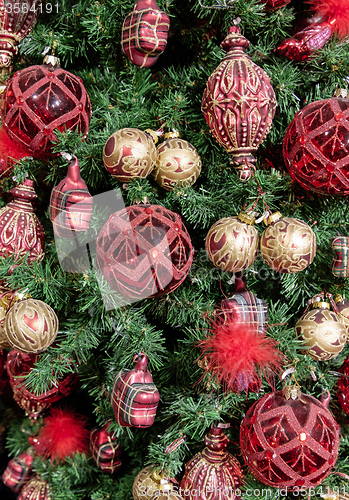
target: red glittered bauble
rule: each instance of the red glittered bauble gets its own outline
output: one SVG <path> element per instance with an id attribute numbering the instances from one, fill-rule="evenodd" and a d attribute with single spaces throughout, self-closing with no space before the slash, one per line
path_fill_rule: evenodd
<path id="1" fill-rule="evenodd" d="M 206 446 L 203 451 L 197 454 L 186 464 L 183 478 L 180 485 L 184 498 L 191 500 L 207 500 L 211 498 L 213 500 L 235 500 L 241 496 L 238 492 L 243 480 L 243 475 L 238 461 L 227 449 L 229 440 L 221 428 L 212 427 L 204 440 Z"/>
<path id="2" fill-rule="evenodd" d="M 86 136 L 89 128 L 91 110 L 89 97 L 83 85 L 81 78 L 70 73 L 59 67 L 59 60 L 47 55 L 46 64 L 32 66 L 15 73 L 9 81 L 1 97 L 0 113 L 3 125 L 9 137 L 19 145 L 29 149 L 33 155 L 44 157 L 48 155 L 53 142 L 58 142 L 53 130 L 57 129 L 61 131 L 72 130 L 80 133 Z"/>
<path id="3" fill-rule="evenodd" d="M 125 304 L 137 300 L 172 292 L 181 284 L 189 272 L 193 259 L 193 249 L 189 235 L 179 215 L 161 206 L 153 205 L 135 205 L 119 211 L 111 215 L 99 234 L 97 241 L 97 260 L 100 270 L 114 290 L 118 291 L 125 299 Z"/>
<path id="4" fill-rule="evenodd" d="M 349 416 L 349 356 L 344 362 L 338 371 L 344 375 L 339 378 L 338 382 L 337 391 L 337 396 L 341 406 L 342 410 Z"/>
<path id="5" fill-rule="evenodd" d="M 70 394 L 76 385 L 78 378 L 75 373 L 70 372 L 60 379 L 56 380 L 56 384 L 48 391 L 36 394 L 25 387 L 25 377 L 35 366 L 36 361 L 39 359 L 39 355 L 22 353 L 12 349 L 7 356 L 7 371 L 13 392 L 13 396 L 18 405 L 24 410 L 29 417 L 35 419 L 47 408 L 54 402 L 57 401 Z"/>
<path id="6" fill-rule="evenodd" d="M 297 113 L 287 129 L 283 143 L 283 153 L 286 165 L 290 175 L 303 187 L 322 195 L 349 195 L 349 99 L 335 97 L 310 103 Z"/>
<path id="7" fill-rule="evenodd" d="M 267 394 L 251 406 L 242 422 L 240 436 L 240 446 L 246 463 L 255 477 L 263 483 L 272 487 L 287 488 L 291 491 L 297 488 L 309 488 L 318 486 L 328 475 L 335 465 L 337 458 L 339 446 L 339 426 L 328 409 L 314 397 L 303 394 L 295 387 L 288 387 L 284 394 L 280 392 Z"/>

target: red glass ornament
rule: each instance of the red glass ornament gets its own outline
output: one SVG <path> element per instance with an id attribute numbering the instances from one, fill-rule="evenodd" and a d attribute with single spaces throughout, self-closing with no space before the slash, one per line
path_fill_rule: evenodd
<path id="1" fill-rule="evenodd" d="M 31 478 L 32 472 L 33 452 L 30 447 L 27 451 L 10 460 L 2 476 L 2 480 L 5 485 L 10 488 L 13 492 L 18 493 L 26 482 Z"/>
<path id="2" fill-rule="evenodd" d="M 229 29 L 229 34 L 220 46 L 227 51 L 227 55 L 209 78 L 202 100 L 202 111 L 214 137 L 225 150 L 232 155 L 232 163 L 238 171 L 239 178 L 244 181 L 249 179 L 256 160 L 253 155 L 264 140 L 270 130 L 275 112 L 276 104 L 275 94 L 271 86 L 269 77 L 260 67 L 255 64 L 245 52 L 250 43 L 241 33 L 239 27 L 234 26 Z"/>
<path id="3" fill-rule="evenodd" d="M 170 20 L 167 14 L 160 10 L 155 0 L 138 0 L 134 6 L 133 11 L 127 15 L 123 23 L 121 44 L 123 52 L 125 53 L 133 64 L 143 67 L 150 67 L 154 65 L 166 47 L 169 28 L 170 24 Z"/>
<path id="4" fill-rule="evenodd" d="M 301 31 L 293 35 L 292 37 L 285 40 L 279 45 L 275 51 L 287 58 L 296 61 L 303 61 L 307 59 L 317 51 L 323 47 L 333 34 L 333 28 L 331 23 L 326 21 L 319 24 L 312 24 Z"/>
<path id="5" fill-rule="evenodd" d="M 24 386 L 25 377 L 35 365 L 36 361 L 39 359 L 39 355 L 21 353 L 15 350 L 11 350 L 7 356 L 7 372 L 13 392 L 13 396 L 18 405 L 23 409 L 30 418 L 35 419 L 47 408 L 54 402 L 59 400 L 71 393 L 77 384 L 78 378 L 75 373 L 69 373 L 61 379 L 56 381 L 57 385 L 52 387 L 49 391 L 39 394 L 35 394 L 29 390 Z"/>
<path id="6" fill-rule="evenodd" d="M 89 121 L 91 114 L 90 100 L 80 78 L 59 67 L 59 60 L 47 55 L 43 65 L 35 65 L 17 72 L 13 76 L 7 83 L 6 88 L 1 97 L 0 115 L 3 125 L 9 137 L 18 144 L 30 150 L 33 155 L 43 157 L 49 155 L 52 142 L 57 141 L 54 130 L 72 130 L 81 133 L 86 137 L 89 127 Z"/>
<path id="7" fill-rule="evenodd" d="M 80 171 L 80 165 L 78 160 L 75 156 L 68 168 L 67 176 L 56 186 L 52 190 L 50 202 L 50 218 L 56 235 L 65 238 L 74 238 L 75 232 L 82 232 L 88 230 L 89 228 L 93 207 L 93 199 L 89 192 L 85 181 L 81 178 Z"/>
<path id="8" fill-rule="evenodd" d="M 154 205 L 136 205 L 124 209 L 112 214 L 100 233 L 97 240 L 97 261 L 100 270 L 107 280 L 112 288 L 131 301 L 172 292 L 184 281 L 190 269 L 193 259 L 193 249 L 189 235 L 179 215 L 160 206 Z"/>
<path id="9" fill-rule="evenodd" d="M 143 352 L 138 355 L 135 355 L 133 359 L 135 366 L 132 370 L 119 372 L 114 379 L 113 389 L 111 397 L 111 402 L 117 423 L 124 427 L 133 427 L 146 428 L 152 426 L 155 419 L 157 407 L 160 399 L 160 395 L 153 381 L 152 375 L 147 368 L 148 358 Z"/>
<path id="10" fill-rule="evenodd" d="M 6 67 L 10 67 L 12 62 L 12 57 L 18 53 L 17 44 L 25 38 L 31 31 L 37 20 L 37 18 L 40 12 L 40 0 L 26 0 L 26 2 L 20 3 L 16 0 L 7 0 L 1 2 L 0 17 L 0 68 Z"/>
<path id="11" fill-rule="evenodd" d="M 227 451 L 229 441 L 221 428 L 212 427 L 204 440 L 206 446 L 204 450 L 193 457 L 185 466 L 185 472 L 180 486 L 184 498 L 192 500 L 207 500 L 211 498 L 215 500 L 227 499 L 232 500 L 239 498 L 239 494 L 234 493 L 241 486 L 243 479 L 243 475 L 238 460 Z"/>
<path id="12" fill-rule="evenodd" d="M 94 428 L 90 434 L 90 450 L 98 468 L 99 468 L 105 472 L 113 473 L 119 470 L 122 464 L 121 457 L 122 451 L 116 440 L 108 430 L 110 423 L 108 423 L 102 429 Z"/>
<path id="13" fill-rule="evenodd" d="M 339 426 L 328 409 L 314 397 L 300 393 L 297 389 L 292 388 L 284 393 L 279 392 L 267 394 L 251 406 L 242 422 L 240 436 L 240 445 L 246 463 L 255 477 L 263 483 L 274 487 L 287 488 L 291 491 L 296 488 L 309 488 L 318 486 L 328 475 L 336 463 L 339 446 Z"/>
<path id="14" fill-rule="evenodd" d="M 349 99 L 335 97 L 310 103 L 297 113 L 287 129 L 283 143 L 283 154 L 286 166 L 291 176 L 303 187 L 319 194 L 330 195 L 349 195 Z"/>
<path id="15" fill-rule="evenodd" d="M 337 388 L 337 396 L 341 406 L 342 410 L 349 416 L 349 357 L 347 357 L 338 371 L 344 375 L 339 378 Z"/>
<path id="16" fill-rule="evenodd" d="M 32 202 L 37 196 L 33 187 L 33 181 L 26 179 L 23 184 L 16 186 L 9 192 L 14 196 L 14 200 L 0 210 L 0 257 L 14 256 L 16 259 L 21 258 L 28 254 L 27 258 L 29 262 L 43 259 L 44 255 L 44 231 L 38 219 L 34 213 Z"/>
<path id="17" fill-rule="evenodd" d="M 36 476 L 29 481 L 24 487 L 21 492 L 17 500 L 48 500 L 52 498 L 50 494 L 50 489 L 48 483 L 40 478 L 41 477 Z"/>
<path id="18" fill-rule="evenodd" d="M 265 3 L 265 10 L 276 10 L 283 7 L 289 3 L 290 3 L 291 0 L 262 0 L 263 3 Z"/>

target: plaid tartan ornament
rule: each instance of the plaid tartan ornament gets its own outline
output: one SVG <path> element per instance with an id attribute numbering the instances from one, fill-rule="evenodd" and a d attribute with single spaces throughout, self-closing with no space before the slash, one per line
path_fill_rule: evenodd
<path id="1" fill-rule="evenodd" d="M 332 261 L 331 268 L 333 275 L 337 277 L 342 277 L 349 278 L 349 237 L 338 236 L 332 240 L 332 247 L 335 253 Z"/>
<path id="2" fill-rule="evenodd" d="M 116 441 L 116 437 L 112 437 L 112 434 L 108 430 L 110 423 L 108 423 L 102 428 L 93 428 L 90 434 L 90 450 L 97 466 L 99 468 L 105 472 L 113 473 L 120 469 L 122 463 L 121 459 L 122 451 L 119 445 Z"/>
<path id="3" fill-rule="evenodd" d="M 136 364 L 132 370 L 119 372 L 114 379 L 113 389 L 111 397 L 111 402 L 117 423 L 122 426 L 129 427 L 147 428 L 153 425 L 160 396 L 159 392 L 153 382 L 152 374 L 147 370 L 148 358 L 143 352 L 134 356 L 133 360 Z"/>
<path id="4" fill-rule="evenodd" d="M 82 232 L 88 230 L 92 214 L 93 206 L 93 199 L 89 192 L 85 181 L 81 178 L 80 171 L 80 166 L 77 158 L 75 156 L 68 167 L 67 176 L 56 186 L 52 190 L 50 201 L 50 219 L 53 225 L 55 235 L 64 238 L 74 238 L 75 232 Z"/>
<path id="5" fill-rule="evenodd" d="M 166 47 L 170 20 L 167 14 L 160 10 L 155 0 L 138 0 L 134 6 L 133 11 L 126 16 L 123 26 L 121 43 L 123 52 L 125 53 L 133 64 L 143 67 L 150 67 L 154 65 Z"/>
<path id="6" fill-rule="evenodd" d="M 10 460 L 2 476 L 3 483 L 15 493 L 18 493 L 22 487 L 30 478 L 32 470 L 33 455 L 31 447 L 27 451 Z"/>

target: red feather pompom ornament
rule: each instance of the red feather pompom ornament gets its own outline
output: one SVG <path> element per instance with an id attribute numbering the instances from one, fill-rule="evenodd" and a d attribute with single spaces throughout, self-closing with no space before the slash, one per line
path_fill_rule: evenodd
<path id="1" fill-rule="evenodd" d="M 340 37 L 344 37 L 349 34 L 349 0 L 308 0 L 307 4 L 308 3 L 317 14 L 320 14 L 325 17 L 332 26 L 334 31 L 337 31 Z"/>
<path id="2" fill-rule="evenodd" d="M 0 178 L 6 173 L 8 173 L 19 159 L 26 157 L 31 156 L 30 152 L 24 148 L 19 147 L 15 142 L 11 140 L 3 128 L 4 127 L 0 127 Z"/>
<path id="3" fill-rule="evenodd" d="M 86 428 L 86 417 L 76 414 L 70 411 L 57 408 L 51 409 L 51 416 L 45 418 L 44 424 L 37 437 L 31 436 L 29 442 L 38 454 L 47 458 L 51 458 L 52 461 L 60 461 L 76 453 L 88 453 L 89 432 Z"/>
<path id="4" fill-rule="evenodd" d="M 268 381 L 272 372 L 279 372 L 285 357 L 276 347 L 278 343 L 273 339 L 253 328 L 248 323 L 224 322 L 218 321 L 213 324 L 210 336 L 198 343 L 205 361 L 205 368 L 218 382 L 223 384 L 224 390 L 239 392 L 246 390 L 257 392 L 261 385 L 261 378 L 263 374 Z"/>

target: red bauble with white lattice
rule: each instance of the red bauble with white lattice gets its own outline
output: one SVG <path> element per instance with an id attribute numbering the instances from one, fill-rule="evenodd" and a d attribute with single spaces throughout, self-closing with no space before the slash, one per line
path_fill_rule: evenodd
<path id="1" fill-rule="evenodd" d="M 117 291 L 126 299 L 126 304 L 141 299 L 172 292 L 184 281 L 190 269 L 193 259 L 193 249 L 189 235 L 181 219 L 180 215 L 157 205 L 135 205 L 119 211 L 111 215 L 99 234 L 97 241 L 97 260 L 100 270 L 107 280 L 112 288 Z"/>
<path id="2" fill-rule="evenodd" d="M 345 98 L 335 97 L 328 99 L 320 100 L 309 104 L 297 113 L 287 129 L 283 143 L 283 153 L 286 165 L 292 178 L 297 181 L 303 187 L 322 195 L 349 195 L 349 100 Z"/>
<path id="3" fill-rule="evenodd" d="M 302 393 L 294 387 L 284 393 L 279 392 L 266 394 L 249 409 L 241 424 L 240 439 L 240 444 L 245 461 L 256 478 L 267 485 L 292 490 L 303 487 L 307 489 L 318 486 L 328 475 L 333 468 L 337 460 L 339 445 L 339 427 L 329 410 L 319 401 L 313 397 Z"/>
<path id="4" fill-rule="evenodd" d="M 9 81 L 1 97 L 0 115 L 3 126 L 11 140 L 15 142 L 22 147 L 26 148 L 35 156 L 43 157 L 48 155 L 53 142 L 57 142 L 57 138 L 54 132 L 55 128 L 60 131 L 69 130 L 78 132 L 86 136 L 88 131 L 91 112 L 90 99 L 83 85 L 81 78 L 61 68 L 58 59 L 48 55 L 43 65 L 36 65 L 16 72 Z"/>

